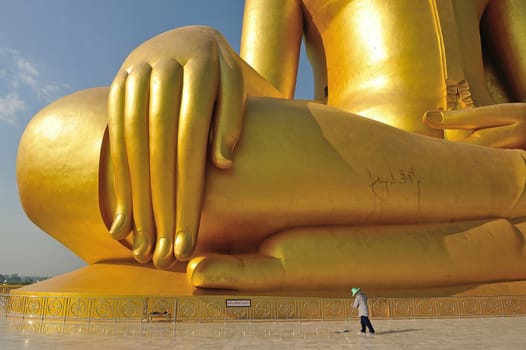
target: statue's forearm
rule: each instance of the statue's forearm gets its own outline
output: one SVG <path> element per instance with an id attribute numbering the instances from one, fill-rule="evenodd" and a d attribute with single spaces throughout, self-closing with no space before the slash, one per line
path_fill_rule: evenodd
<path id="1" fill-rule="evenodd" d="M 492 46 L 492 51 L 496 52 L 499 68 L 504 74 L 510 91 L 514 99 L 518 101 L 526 101 L 526 2 L 519 0 L 492 0 L 486 10 L 482 24 L 482 28 L 487 39 L 489 39 Z"/>
<path id="2" fill-rule="evenodd" d="M 262 76 L 282 93 L 283 97 L 293 97 L 295 85 L 303 27 L 302 10 L 301 1 L 297 0 L 284 1 L 280 0 L 247 0 L 245 6 L 240 55 L 245 60 Z"/>

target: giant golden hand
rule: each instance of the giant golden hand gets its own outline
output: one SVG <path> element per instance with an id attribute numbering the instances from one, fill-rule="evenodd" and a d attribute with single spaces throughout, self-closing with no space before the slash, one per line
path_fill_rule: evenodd
<path id="1" fill-rule="evenodd" d="M 452 133 L 448 134 L 448 139 L 455 141 L 459 141 L 481 145 L 500 148 L 515 148 L 526 149 L 526 103 L 507 103 L 503 104 L 449 111 L 435 111 L 427 112 L 424 116 L 424 121 L 428 126 L 438 129 L 466 130 L 466 133 Z"/>
<path id="2" fill-rule="evenodd" d="M 154 266 L 165 268 L 171 266 L 176 259 L 187 260 L 195 247 L 200 217 L 205 167 L 209 138 L 211 138 L 211 160 L 217 168 L 229 168 L 232 163 L 232 152 L 239 139 L 243 121 L 244 105 L 246 95 L 240 60 L 221 35 L 215 30 L 205 27 L 184 27 L 167 32 L 148 41 L 132 52 L 122 65 L 110 88 L 108 108 L 111 154 L 114 169 L 117 207 L 110 233 L 116 239 L 121 239 L 129 234 L 133 227 L 134 240 L 133 253 L 138 262 L 147 262 L 153 257 Z"/>

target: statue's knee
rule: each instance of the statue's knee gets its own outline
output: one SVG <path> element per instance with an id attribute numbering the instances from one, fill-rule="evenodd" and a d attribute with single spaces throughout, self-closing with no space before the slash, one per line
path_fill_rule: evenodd
<path id="1" fill-rule="evenodd" d="M 97 215 L 100 222 L 98 197 L 100 152 L 106 127 L 106 102 L 107 88 L 98 88 L 78 92 L 60 99 L 46 107 L 36 114 L 26 128 L 20 142 L 17 159 L 17 178 L 20 198 L 25 211 L 31 220 L 45 231 L 55 236 L 71 227 L 74 222 L 87 220 L 90 216 Z"/>

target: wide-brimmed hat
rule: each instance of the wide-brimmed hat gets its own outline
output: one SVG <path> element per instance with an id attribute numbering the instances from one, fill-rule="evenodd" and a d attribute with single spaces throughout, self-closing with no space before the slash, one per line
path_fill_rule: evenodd
<path id="1" fill-rule="evenodd" d="M 360 291 L 360 288 L 355 288 L 357 287 L 351 289 L 351 290 L 353 298 L 356 294 L 357 293 Z"/>

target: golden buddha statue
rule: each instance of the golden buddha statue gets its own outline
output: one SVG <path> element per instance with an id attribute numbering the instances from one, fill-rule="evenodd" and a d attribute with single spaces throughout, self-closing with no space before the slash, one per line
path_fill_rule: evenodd
<path id="1" fill-rule="evenodd" d="M 67 96 L 42 110 L 29 125 L 20 144 L 17 169 L 21 199 L 26 212 L 35 223 L 89 263 L 135 258 L 136 262 L 170 270 L 177 261 L 187 261 L 187 272 L 195 287 L 240 289 L 329 288 L 360 286 L 419 287 L 526 279 L 523 218 L 526 214 L 525 182 L 526 105 L 512 102 L 526 100 L 526 3 L 512 0 L 246 0 L 240 56 L 235 53 L 218 31 L 205 27 L 181 27 L 148 40 L 129 55 L 109 88 L 90 89 Z M 313 69 L 315 101 L 293 100 L 299 53 L 303 37 Z"/>

